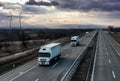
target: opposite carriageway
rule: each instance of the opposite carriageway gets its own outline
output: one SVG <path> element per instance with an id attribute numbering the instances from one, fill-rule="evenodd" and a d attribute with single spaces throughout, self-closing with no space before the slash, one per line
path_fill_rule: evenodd
<path id="1" fill-rule="evenodd" d="M 120 47 L 119 49 L 119 44 L 116 44 L 116 41 L 112 38 L 106 33 L 102 31 L 99 31 L 98 38 L 98 40 L 96 52 L 94 60 L 93 72 L 92 73 L 91 81 L 120 81 L 120 76 L 119 78 L 120 74 L 120 60 L 119 53 Z"/>

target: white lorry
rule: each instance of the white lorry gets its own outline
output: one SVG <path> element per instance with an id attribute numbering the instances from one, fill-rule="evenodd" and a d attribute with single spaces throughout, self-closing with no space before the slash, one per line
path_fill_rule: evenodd
<path id="1" fill-rule="evenodd" d="M 90 37 L 90 33 L 89 32 L 85 32 L 85 36 L 88 37 Z"/>
<path id="2" fill-rule="evenodd" d="M 75 46 L 79 45 L 79 36 L 72 36 L 71 39 L 71 46 Z"/>
<path id="3" fill-rule="evenodd" d="M 50 63 L 54 60 L 55 60 L 60 57 L 61 53 L 61 44 L 59 43 L 52 43 L 42 46 L 41 47 L 38 54 L 38 63 L 41 65 L 50 65 Z"/>

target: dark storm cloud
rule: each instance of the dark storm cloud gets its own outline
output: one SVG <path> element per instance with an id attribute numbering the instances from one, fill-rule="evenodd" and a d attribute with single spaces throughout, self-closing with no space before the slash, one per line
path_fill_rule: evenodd
<path id="1" fill-rule="evenodd" d="M 37 2 L 34 0 L 28 0 L 30 1 L 26 2 L 26 5 L 38 5 L 51 6 L 58 6 L 60 4 L 56 1 L 46 2 L 43 1 Z"/>
<path id="2" fill-rule="evenodd" d="M 111 17 L 113 19 L 120 19 L 120 12 L 111 12 L 111 13 L 107 15 L 107 17 Z"/>
<path id="3" fill-rule="evenodd" d="M 120 11 L 120 0 L 58 0 L 60 1 L 57 0 L 55 1 L 58 1 L 59 5 L 58 8 L 67 9 L 79 10 L 86 11 Z"/>
<path id="4" fill-rule="evenodd" d="M 57 8 L 64 9 L 81 10 L 82 11 L 120 11 L 120 0 L 51 0 L 51 2 L 42 2 L 44 1 L 37 2 L 33 0 L 28 0 L 30 1 L 26 2 L 26 4 L 31 5 L 37 5 L 52 6 L 56 6 Z"/>
<path id="5" fill-rule="evenodd" d="M 1 7 L 5 4 L 2 3 L 0 3 L 0 7 Z"/>
<path id="6" fill-rule="evenodd" d="M 25 5 L 23 6 L 22 7 L 22 11 L 25 13 L 32 13 L 37 14 L 39 13 L 44 14 L 49 12 L 45 9 L 38 6 L 35 6 Z"/>

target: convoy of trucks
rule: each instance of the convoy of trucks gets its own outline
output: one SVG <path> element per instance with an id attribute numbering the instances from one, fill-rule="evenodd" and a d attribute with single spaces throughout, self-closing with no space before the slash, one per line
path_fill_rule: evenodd
<path id="1" fill-rule="evenodd" d="M 71 39 L 71 46 L 75 46 L 79 45 L 79 36 L 72 36 Z"/>
<path id="2" fill-rule="evenodd" d="M 41 65 L 50 65 L 52 61 L 58 59 L 61 55 L 61 44 L 59 43 L 52 43 L 42 46 L 41 47 L 39 50 L 38 55 L 38 63 Z M 79 45 L 79 36 L 72 36 L 71 39 L 71 46 L 75 46 Z M 86 32 L 85 34 L 86 38 L 88 36 L 90 36 L 89 32 Z"/>
<path id="3" fill-rule="evenodd" d="M 38 61 L 40 65 L 50 65 L 50 63 L 54 60 L 58 59 L 61 55 L 61 44 L 59 43 L 51 43 L 46 45 L 45 45 L 40 48 L 38 55 Z"/>

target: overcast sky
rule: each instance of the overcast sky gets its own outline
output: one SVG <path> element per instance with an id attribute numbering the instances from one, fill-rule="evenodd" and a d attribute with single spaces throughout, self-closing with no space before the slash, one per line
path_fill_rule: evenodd
<path id="1" fill-rule="evenodd" d="M 18 14 L 20 11 L 19 9 L 23 9 L 22 10 L 24 14 L 24 15 L 28 16 L 27 18 L 23 19 L 24 22 L 28 24 L 29 24 L 33 23 L 38 25 L 40 24 L 45 25 L 56 24 L 92 24 L 103 25 L 107 25 L 120 26 L 120 0 L 42 0 L 45 3 L 40 3 L 41 0 L 36 0 L 38 2 L 34 3 L 33 1 L 31 2 L 28 0 L 0 0 L 2 2 L 6 2 L 19 3 L 23 4 L 22 6 L 18 5 L 4 5 L 4 9 L 1 9 L 4 13 L 11 10 L 14 15 L 15 13 L 13 9 L 16 9 L 16 11 Z M 24 4 L 28 1 L 29 6 Z M 32 13 L 31 15 L 27 15 L 27 13 Z M 11 8 L 10 10 L 6 8 Z M 17 9 L 15 8 L 19 8 Z"/>

